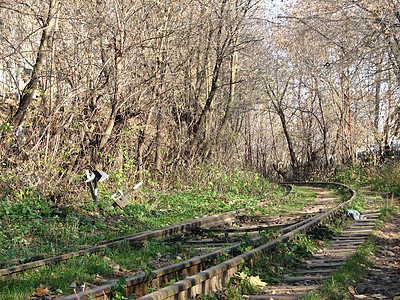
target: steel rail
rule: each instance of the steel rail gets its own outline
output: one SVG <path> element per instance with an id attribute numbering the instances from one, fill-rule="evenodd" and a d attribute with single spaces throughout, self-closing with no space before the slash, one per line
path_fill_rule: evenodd
<path id="1" fill-rule="evenodd" d="M 133 246 L 138 246 L 151 239 L 155 240 L 166 239 L 181 234 L 191 233 L 194 227 L 209 226 L 215 226 L 228 223 L 234 220 L 234 216 L 239 213 L 262 206 L 264 204 L 260 204 L 253 206 L 223 213 L 217 215 L 209 216 L 176 224 L 131 235 L 115 238 L 107 241 L 99 242 L 100 245 L 72 252 L 44 259 L 30 262 L 6 268 L 0 269 L 0 277 L 3 281 L 19 273 L 53 263 L 63 262 L 64 261 L 87 254 L 97 254 L 107 248 L 116 248 L 119 244 L 128 243 Z M 290 187 L 290 191 L 283 198 L 289 196 L 293 191 L 293 187 L 286 184 L 282 184 Z"/>
<path id="2" fill-rule="evenodd" d="M 144 296 L 140 299 L 164 299 L 163 297 L 170 297 L 168 294 L 172 290 L 182 293 L 188 286 L 192 289 L 188 281 L 196 283 L 197 281 L 204 282 L 213 278 L 210 274 L 216 270 L 223 270 L 219 273 L 228 271 L 223 269 L 228 265 L 234 267 L 240 264 L 242 260 L 254 252 L 257 253 L 259 250 L 264 251 L 291 237 L 291 236 L 299 231 L 304 230 L 319 222 L 331 213 L 323 213 L 289 226 L 277 232 L 280 234 L 287 234 L 252 251 L 246 253 L 226 262 L 208 269 L 204 268 L 209 265 L 225 252 L 232 253 L 242 244 L 238 243 L 228 247 L 224 250 L 218 250 L 208 254 L 201 256 L 157 270 L 153 271 L 150 277 L 146 279 L 146 275 L 140 275 L 126 280 L 126 286 L 127 294 L 136 296 L 145 295 L 147 288 L 157 286 L 166 283 L 171 279 L 184 275 L 191 276 L 186 279 L 168 287 L 148 295 Z M 68 300 L 87 299 L 91 297 L 95 299 L 108 299 L 112 294 L 114 284 L 109 284 L 95 289 L 68 296 L 61 299 Z M 184 294 L 180 299 L 186 299 L 186 297 L 193 297 L 200 293 L 194 294 L 189 292 Z M 345 203 L 333 209 L 333 213 L 341 208 Z M 204 283 L 206 288 L 202 288 L 203 295 L 208 287 L 207 283 Z M 257 237 L 253 241 L 259 241 L 263 237 Z M 179 298 L 175 292 L 173 298 Z M 237 271 L 230 271 L 231 275 Z M 164 290 L 168 290 L 167 294 L 164 294 Z M 353 201 L 354 197 L 347 201 Z M 209 275 L 203 276 L 204 272 Z M 189 270 L 184 270 L 189 267 Z M 159 295 L 152 298 L 155 295 Z"/>
<path id="3" fill-rule="evenodd" d="M 212 232 L 219 233 L 237 233 L 248 232 L 252 232 L 259 231 L 257 232 L 268 230 L 285 227 L 291 225 L 295 224 L 296 223 L 292 223 L 288 224 L 278 224 L 266 226 L 260 226 L 248 228 L 210 228 L 212 229 L 206 228 L 201 228 L 197 231 L 200 233 L 214 233 Z"/>

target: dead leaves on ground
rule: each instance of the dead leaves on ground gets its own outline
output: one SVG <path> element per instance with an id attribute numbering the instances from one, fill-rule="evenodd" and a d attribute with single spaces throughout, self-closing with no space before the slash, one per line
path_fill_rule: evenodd
<path id="1" fill-rule="evenodd" d="M 32 297 L 28 297 L 25 299 L 36 300 L 48 300 L 55 299 L 57 293 L 51 292 L 49 288 L 43 285 L 40 285 L 39 287 L 34 290 L 36 290 Z"/>

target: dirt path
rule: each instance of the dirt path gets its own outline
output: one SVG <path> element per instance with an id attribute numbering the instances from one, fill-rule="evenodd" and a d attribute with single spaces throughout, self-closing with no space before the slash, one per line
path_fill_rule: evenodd
<path id="1" fill-rule="evenodd" d="M 373 258 L 374 267 L 370 270 L 368 270 L 364 280 L 354 285 L 358 294 L 354 295 L 354 299 L 395 299 L 400 300 L 400 215 L 397 216 L 389 218 L 384 224 L 379 227 L 379 230 L 375 232 L 374 237 L 378 248 Z M 395 204 L 400 209 L 400 203 L 399 199 L 395 199 Z"/>

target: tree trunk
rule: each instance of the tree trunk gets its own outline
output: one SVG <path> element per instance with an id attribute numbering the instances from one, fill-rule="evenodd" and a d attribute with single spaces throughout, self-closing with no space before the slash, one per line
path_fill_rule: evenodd
<path id="1" fill-rule="evenodd" d="M 122 37 L 123 33 L 121 28 L 117 36 L 114 45 L 115 52 L 114 56 L 115 64 L 115 82 L 114 93 L 111 105 L 111 110 L 108 121 L 107 126 L 104 132 L 100 142 L 100 150 L 104 147 L 108 141 L 114 127 L 116 118 L 118 111 L 118 105 L 121 92 L 121 84 L 123 68 L 123 64 L 122 60 L 123 56 L 122 51 L 123 44 Z"/>
<path id="2" fill-rule="evenodd" d="M 225 134 L 226 128 L 228 124 L 228 122 L 232 114 L 233 104 L 235 93 L 236 80 L 236 76 L 238 56 L 238 51 L 234 50 L 231 56 L 230 72 L 229 95 L 221 125 L 218 131 L 214 142 L 210 151 L 209 156 L 215 151 L 216 146 L 218 143 L 223 134 Z"/>
<path id="3" fill-rule="evenodd" d="M 32 102 L 33 96 L 38 84 L 39 76 L 43 69 L 45 60 L 45 55 L 48 47 L 48 43 L 53 33 L 56 23 L 57 17 L 56 17 L 58 9 L 59 4 L 58 0 L 50 0 L 49 5 L 49 9 L 46 21 L 43 25 L 43 29 L 40 43 L 38 52 L 36 57 L 36 61 L 33 67 L 32 74 L 29 81 L 25 87 L 22 93 L 20 102 L 17 110 L 12 120 L 15 127 L 19 126 L 23 121 L 25 117 L 27 110 Z"/>
<path id="4" fill-rule="evenodd" d="M 298 162 L 295 153 L 292 140 L 287 127 L 287 123 L 282 107 L 278 106 L 277 109 L 277 113 L 280 119 L 282 127 L 286 140 L 291 161 L 292 169 L 295 175 L 297 175 L 298 169 Z"/>
<path id="5" fill-rule="evenodd" d="M 226 50 L 229 45 L 228 38 L 221 42 L 221 37 L 223 28 L 222 19 L 220 19 L 217 32 L 216 40 L 219 44 L 217 48 L 216 55 L 216 60 L 214 65 L 210 88 L 209 92 L 207 96 L 206 102 L 202 110 L 199 118 L 193 127 L 193 136 L 191 153 L 193 154 L 195 152 L 195 148 L 202 144 L 201 140 L 204 135 L 202 134 L 206 128 L 206 124 L 211 108 L 212 103 L 215 95 L 218 88 L 217 84 L 220 74 L 221 68 L 224 58 L 224 54 Z M 221 8 L 220 12 L 221 16 L 223 15 L 227 1 L 223 0 L 221 4 Z"/>
<path id="6" fill-rule="evenodd" d="M 212 78 L 212 82 L 210 90 L 204 107 L 198 120 L 194 126 L 194 130 L 193 131 L 197 140 L 199 139 L 199 135 L 201 128 L 203 128 L 206 120 L 211 108 L 211 105 L 218 87 L 217 88 L 218 77 L 219 79 L 220 70 L 223 60 L 222 55 L 220 55 L 217 59 L 215 64 L 214 67 Z"/>
<path id="7" fill-rule="evenodd" d="M 137 168 L 139 172 L 140 176 L 142 176 L 144 168 L 144 149 L 146 139 L 148 132 L 147 132 L 152 120 L 152 117 L 155 106 L 153 106 L 150 110 L 147 117 L 146 123 L 144 127 L 144 129 L 139 130 L 139 135 L 137 147 L 137 155 L 136 159 L 137 163 Z"/>
<path id="8" fill-rule="evenodd" d="M 163 106 L 161 105 L 158 110 L 157 123 L 157 131 L 155 141 L 156 146 L 155 161 L 155 168 L 160 172 L 162 172 L 162 167 L 163 157 L 162 153 L 163 147 L 163 140 L 164 120 L 164 113 Z"/>
<path id="9" fill-rule="evenodd" d="M 294 175 L 297 176 L 298 172 L 298 161 L 295 152 L 291 136 L 287 127 L 287 123 L 284 111 L 282 106 L 282 102 L 285 95 L 287 91 L 291 78 L 290 76 L 286 82 L 283 88 L 282 92 L 274 92 L 271 86 L 267 83 L 266 88 L 267 86 L 267 92 L 271 100 L 271 102 L 274 108 L 276 113 L 280 119 L 283 131 L 285 136 L 291 161 L 291 165 Z"/>

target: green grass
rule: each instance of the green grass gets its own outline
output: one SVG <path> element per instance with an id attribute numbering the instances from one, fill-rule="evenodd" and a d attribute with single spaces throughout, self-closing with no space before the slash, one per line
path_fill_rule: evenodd
<path id="1" fill-rule="evenodd" d="M 0 299 L 25 299 L 35 293 L 35 290 L 41 286 L 47 287 L 52 292 L 56 292 L 66 294 L 70 294 L 74 292 L 72 285 L 78 287 L 86 283 L 93 283 L 99 277 L 115 277 L 115 272 L 129 270 L 136 274 L 146 274 L 161 266 L 158 265 L 160 258 L 167 258 L 173 261 L 177 262 L 178 255 L 183 259 L 192 254 L 180 249 L 174 244 L 165 243 L 158 241 L 150 241 L 142 248 L 138 249 L 134 249 L 125 244 L 112 251 L 108 249 L 104 251 L 101 255 L 87 255 L 69 260 L 64 263 L 54 264 L 42 267 L 34 270 L 28 271 L 20 278 L 14 279 L 10 279 L 5 282 L 0 282 Z"/>
<path id="2" fill-rule="evenodd" d="M 104 276 L 110 275 L 113 273 L 113 269 L 109 265 L 102 257 L 88 255 L 73 259 L 61 264 L 47 265 L 33 271 L 26 272 L 23 278 L 10 279 L 6 281 L 0 281 L 0 299 L 10 299 L 21 300 L 33 295 L 38 287 L 47 287 L 51 292 L 68 293 L 73 293 L 72 285 L 78 287 L 86 282 L 92 282 L 97 275 Z"/>
<path id="3" fill-rule="evenodd" d="M 304 206 L 313 202 L 316 201 L 316 197 L 317 193 L 313 190 L 306 187 L 295 187 L 294 192 L 287 197 L 280 199 L 275 197 L 270 199 L 265 199 L 268 201 L 265 206 L 255 208 L 242 213 L 244 215 L 274 215 L 284 213 L 292 213 L 303 210 Z"/>
<path id="4" fill-rule="evenodd" d="M 75 213 L 72 213 L 64 219 L 52 214 L 52 210 L 48 204 L 39 196 L 36 198 L 23 199 L 19 202 L 5 201 L 1 202 L 0 213 L 0 248 L 1 260 L 6 260 L 14 258 L 27 257 L 41 253 L 47 253 L 52 255 L 61 253 L 68 249 L 76 249 L 82 245 L 86 245 L 94 243 L 104 236 L 97 229 L 96 223 L 93 224 L 83 218 L 79 218 Z"/>

